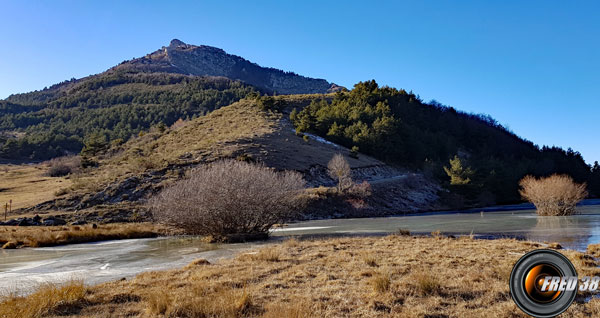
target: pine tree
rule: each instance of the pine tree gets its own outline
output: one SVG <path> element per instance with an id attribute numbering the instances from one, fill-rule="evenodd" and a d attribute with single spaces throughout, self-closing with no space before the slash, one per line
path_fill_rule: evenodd
<path id="1" fill-rule="evenodd" d="M 469 167 L 463 167 L 463 164 L 460 158 L 455 154 L 454 158 L 449 160 L 450 167 L 443 166 L 443 168 L 446 173 L 450 178 L 450 185 L 466 185 L 470 183 L 471 179 L 475 172 Z"/>

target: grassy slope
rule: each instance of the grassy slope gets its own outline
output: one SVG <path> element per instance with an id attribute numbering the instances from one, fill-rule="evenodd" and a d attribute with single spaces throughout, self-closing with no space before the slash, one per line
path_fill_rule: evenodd
<path id="1" fill-rule="evenodd" d="M 4 221 L 4 204 L 12 200 L 12 209 L 14 210 L 31 206 L 54 198 L 57 191 L 71 186 L 71 181 L 62 177 L 49 177 L 44 175 L 47 168 L 44 164 L 29 165 L 25 164 L 19 165 L 5 164 L 0 166 L 0 220 Z"/>
<path id="2" fill-rule="evenodd" d="M 534 248 L 539 248 L 541 244 L 512 240 L 476 240 L 466 237 L 457 239 L 441 237 L 416 237 L 391 235 L 377 238 L 343 238 L 298 241 L 294 240 L 213 264 L 197 261 L 182 269 L 144 273 L 131 280 L 112 282 L 93 287 L 75 297 L 65 292 L 65 302 L 43 302 L 38 293 L 26 298 L 10 298 L 0 306 L 0 317 L 24 317 L 21 313 L 37 308 L 49 316 L 82 317 L 323 317 L 526 317 L 511 300 L 508 289 L 508 279 L 513 265 L 520 256 Z M 580 252 L 563 251 L 574 263 L 581 276 L 598 274 L 598 262 Z M 600 299 L 594 299 L 587 304 L 575 303 L 562 317 L 591 317 L 600 315 Z M 61 294 L 60 289 L 49 295 L 47 289 L 41 289 L 48 299 L 57 299 L 51 295 Z"/>
<path id="3" fill-rule="evenodd" d="M 99 162 L 99 166 L 88 170 L 74 177 L 73 194 L 83 195 L 99 191 L 109 184 L 137 175 L 154 171 L 161 171 L 167 180 L 174 180 L 178 178 L 181 171 L 200 164 L 224 158 L 235 158 L 242 154 L 249 155 L 255 160 L 274 168 L 307 171 L 316 164 L 325 166 L 330 158 L 337 152 L 348 152 L 343 148 L 337 148 L 314 141 L 307 142 L 294 134 L 285 114 L 262 111 L 254 105 L 254 100 L 245 99 L 228 106 L 224 107 L 207 115 L 184 123 L 183 127 L 172 127 L 163 132 L 154 130 L 140 137 L 133 138 L 123 145 L 111 149 L 109 153 L 93 158 Z M 359 159 L 348 158 L 352 167 L 363 167 L 383 164 L 379 161 L 367 156 L 360 156 Z M 308 103 L 315 95 L 302 95 L 300 96 L 282 96 L 289 104 Z"/>
<path id="4" fill-rule="evenodd" d="M 152 131 L 143 136 L 134 138 L 123 145 L 112 149 L 112 155 L 103 155 L 96 158 L 99 162 L 99 167 L 87 171 L 78 177 L 75 189 L 80 192 L 97 191 L 109 183 L 129 177 L 146 171 L 163 169 L 171 165 L 187 165 L 215 160 L 221 157 L 226 157 L 241 149 L 237 142 L 243 139 L 248 139 L 265 135 L 273 131 L 276 115 L 269 115 L 249 105 L 249 101 L 243 100 L 194 120 L 186 121 L 182 127 L 168 129 L 166 132 Z"/>

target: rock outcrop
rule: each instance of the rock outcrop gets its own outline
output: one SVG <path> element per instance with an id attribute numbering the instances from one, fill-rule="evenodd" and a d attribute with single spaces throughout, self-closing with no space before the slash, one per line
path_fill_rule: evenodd
<path id="1" fill-rule="evenodd" d="M 323 79 L 310 78 L 293 73 L 271 68 L 262 67 L 241 57 L 227 53 L 219 48 L 202 45 L 198 46 L 187 44 L 174 38 L 169 45 L 143 57 L 127 61 L 119 65 L 115 69 L 150 72 L 160 72 L 179 73 L 188 75 L 224 77 L 245 82 L 269 93 L 286 94 L 305 94 L 334 92 L 344 88 Z"/>

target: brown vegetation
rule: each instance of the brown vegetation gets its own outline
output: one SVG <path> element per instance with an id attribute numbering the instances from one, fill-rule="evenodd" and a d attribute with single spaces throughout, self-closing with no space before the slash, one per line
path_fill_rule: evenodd
<path id="1" fill-rule="evenodd" d="M 86 193 L 98 191 L 112 182 L 130 177 L 151 170 L 163 169 L 170 166 L 210 161 L 229 156 L 239 151 L 243 148 L 241 141 L 259 137 L 272 132 L 280 115 L 263 112 L 256 107 L 252 107 L 254 101 L 245 99 L 231 105 L 214 111 L 207 115 L 193 120 L 180 122 L 173 127 L 162 132 L 158 129 L 152 130 L 142 136 L 133 138 L 122 145 L 112 147 L 106 154 L 101 154 L 93 158 L 98 162 L 98 167 L 87 171 L 77 177 L 73 190 L 77 193 Z"/>
<path id="2" fill-rule="evenodd" d="M 68 175 L 72 173 L 78 172 L 80 170 L 81 162 L 81 158 L 78 156 L 63 156 L 65 157 L 60 157 L 52 159 L 47 162 L 48 168 L 46 175 L 52 177 L 60 177 Z"/>
<path id="3" fill-rule="evenodd" d="M 51 316 L 67 316 L 71 314 L 76 314 L 80 308 L 86 304 L 85 301 L 86 289 L 82 281 L 73 281 L 60 285 L 47 284 L 43 285 L 34 293 L 26 297 L 21 297 L 14 295 L 5 296 L 0 305 L 0 317 L 7 318 L 37 318 Z"/>
<path id="4" fill-rule="evenodd" d="M 235 238 L 242 239 L 248 235 L 266 235 L 273 225 L 289 220 L 301 206 L 304 181 L 299 173 L 289 171 L 277 172 L 270 168 L 238 161 L 220 161 L 194 169 L 188 178 L 178 182 L 162 191 L 151 200 L 150 204 L 154 217 L 157 221 L 183 229 L 186 233 L 191 234 L 212 236 L 214 240 L 230 240 Z"/>
<path id="5" fill-rule="evenodd" d="M 549 215 L 558 216 L 571 215 L 576 212 L 576 204 L 585 198 L 588 194 L 586 190 L 586 184 L 581 184 L 575 183 L 571 177 L 566 175 L 554 175 L 539 179 L 532 176 L 527 176 L 520 181 L 521 188 L 520 193 L 523 198 L 534 204 L 539 215 Z"/>
<path id="6" fill-rule="evenodd" d="M 113 282 L 91 287 L 80 302 L 76 316 L 84 318 L 111 317 L 117 318 L 132 317 L 384 317 L 526 317 L 511 300 L 508 288 L 508 280 L 513 264 L 525 253 L 535 248 L 541 248 L 541 244 L 512 240 L 475 240 L 470 238 L 418 237 L 392 235 L 385 237 L 341 238 L 313 240 L 296 240 L 266 247 L 254 253 L 243 254 L 235 258 L 210 265 L 206 262 L 176 270 L 144 273 L 131 280 Z M 580 275 L 599 275 L 598 262 L 586 255 L 572 251 L 561 251 L 573 261 Z M 593 298 L 586 304 L 576 302 L 562 317 L 594 317 L 600 314 L 600 299 Z M 25 297 L 17 301 L 34 311 L 43 304 Z M 363 259 L 366 254 L 377 257 L 377 267 L 371 266 Z M 7 318 L 26 317 L 9 311 Z"/>
<path id="7" fill-rule="evenodd" d="M 18 209 L 32 206 L 54 198 L 57 191 L 70 187 L 71 180 L 61 177 L 50 177 L 46 175 L 47 167 L 43 164 L 24 164 L 18 165 L 8 164 L 4 164 L 0 166 L 0 204 L 2 207 L 1 216 L 3 221 L 4 204 L 12 200 L 12 210 L 14 211 Z"/>
<path id="8" fill-rule="evenodd" d="M 339 153 L 334 155 L 328 164 L 328 173 L 333 179 L 337 181 L 337 192 L 341 193 L 352 186 L 351 172 L 350 167 L 348 163 L 342 154 Z"/>
<path id="9" fill-rule="evenodd" d="M 159 235 L 168 233 L 170 231 L 167 227 L 146 223 L 133 223 L 129 224 L 118 224 L 67 226 L 54 226 L 46 227 L 40 226 L 18 227 L 8 226 L 0 227 L 0 245 L 4 248 L 31 247 L 39 247 L 90 242 L 107 240 L 139 238 L 155 237 Z"/>

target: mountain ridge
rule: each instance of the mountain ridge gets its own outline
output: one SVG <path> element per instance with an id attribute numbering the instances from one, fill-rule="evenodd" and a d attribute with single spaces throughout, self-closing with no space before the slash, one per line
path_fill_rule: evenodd
<path id="1" fill-rule="evenodd" d="M 152 72 L 163 72 L 199 76 L 219 76 L 241 81 L 270 93 L 285 94 L 315 94 L 335 92 L 344 88 L 323 79 L 311 78 L 291 72 L 287 72 L 274 68 L 261 66 L 236 55 L 230 54 L 223 49 L 206 45 L 193 45 L 174 38 L 169 45 L 139 58 L 126 61 L 110 69 L 117 70 Z"/>

